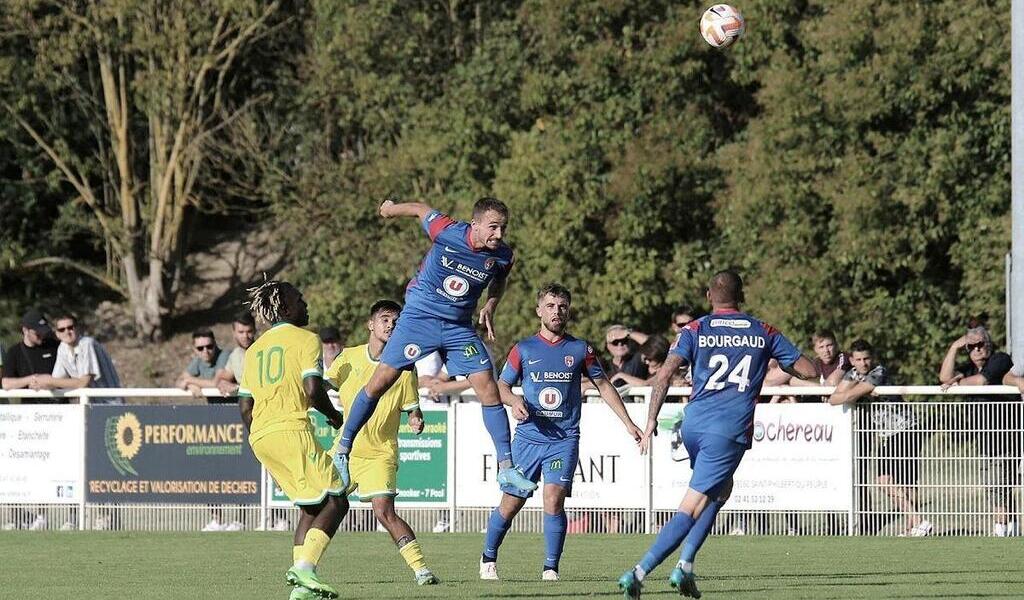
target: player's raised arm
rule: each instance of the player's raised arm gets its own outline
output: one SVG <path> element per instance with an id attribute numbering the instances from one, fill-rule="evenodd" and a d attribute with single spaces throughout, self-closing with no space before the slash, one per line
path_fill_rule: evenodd
<path id="1" fill-rule="evenodd" d="M 421 222 L 433 209 L 429 206 L 420 202 L 396 202 L 396 196 L 388 196 L 381 204 L 379 208 L 379 213 L 381 217 L 386 218 L 404 217 L 402 216 L 415 217 Z"/>

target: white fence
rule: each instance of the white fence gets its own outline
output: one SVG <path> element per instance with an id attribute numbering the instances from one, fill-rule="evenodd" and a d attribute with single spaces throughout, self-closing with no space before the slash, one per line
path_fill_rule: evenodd
<path id="1" fill-rule="evenodd" d="M 923 396 L 927 401 L 866 403 L 848 409 L 820 403 L 759 404 L 755 414 L 755 441 L 736 475 L 734 495 L 719 519 L 716 533 L 815 535 L 986 535 L 1019 534 L 1024 410 L 1017 388 L 1004 386 L 954 387 L 945 392 L 936 386 L 889 386 L 876 389 L 878 396 Z M 41 405 L 0 406 L 0 526 L 79 529 L 198 530 L 213 517 L 246 530 L 294 526 L 296 516 L 265 475 L 258 475 L 258 497 L 247 503 L 128 501 L 130 495 L 102 495 L 135 482 L 151 493 L 154 483 L 128 473 L 99 476 L 96 468 L 141 469 L 151 444 L 167 444 L 168 426 L 150 422 L 133 399 L 187 397 L 183 390 L 158 389 L 89 389 L 55 393 L 24 390 L 0 392 L 0 398 L 72 397 L 84 404 L 101 397 L 125 398 L 126 408 Z M 650 533 L 672 515 L 689 479 L 688 462 L 676 436 L 686 405 L 670 402 L 663 407 L 651 455 L 641 457 L 610 410 L 593 397 L 583 411 L 581 448 L 572 497 L 567 502 L 570 532 Z M 499 494 L 495 483 L 492 445 L 482 427 L 478 405 L 471 402 L 441 403 L 431 409 L 436 425 L 431 443 L 411 442 L 403 456 L 398 485 L 412 502 L 399 497 L 399 509 L 417 530 L 481 531 Z M 169 475 L 155 482 L 160 486 L 189 484 L 196 490 L 222 492 L 229 486 L 252 492 L 252 485 L 221 474 L 191 481 Z M 628 389 L 630 415 L 642 427 L 651 388 Z M 826 396 L 832 388 L 784 387 L 762 389 L 762 396 Z M 517 530 L 540 531 L 540 505 L 535 497 L 516 523 Z M 375 527 L 370 511 L 356 503 L 343 528 L 365 530 Z M 196 455 L 249 451 L 236 437 L 212 450 L 185 449 Z M 180 425 L 177 435 L 189 435 L 215 435 L 200 425 Z M 1016 401 L 978 401 L 979 396 L 1012 395 Z M 672 388 L 670 397 L 687 396 L 689 388 Z M 134 409 L 135 426 L 120 417 Z M 138 431 L 139 439 L 113 438 Z M 164 457 L 172 446 L 158 446 Z"/>

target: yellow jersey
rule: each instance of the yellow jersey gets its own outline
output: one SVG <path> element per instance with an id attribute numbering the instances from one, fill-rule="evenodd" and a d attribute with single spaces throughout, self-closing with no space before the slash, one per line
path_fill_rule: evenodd
<path id="1" fill-rule="evenodd" d="M 355 439 L 351 453 L 352 457 L 375 458 L 385 457 L 397 459 L 398 453 L 397 439 L 401 413 L 413 410 L 418 406 L 418 382 L 414 371 L 403 371 L 397 381 L 380 399 L 371 417 Z M 344 414 L 348 415 L 355 397 L 369 380 L 379 362 L 370 357 L 368 344 L 344 349 L 335 359 L 323 377 L 338 389 L 340 405 Z"/>
<path id="2" fill-rule="evenodd" d="M 303 385 L 304 379 L 308 377 L 322 377 L 322 349 L 318 335 L 288 323 L 278 323 L 259 337 L 246 351 L 243 370 L 238 395 L 252 397 L 254 401 L 250 434 L 250 442 L 257 440 L 265 434 L 276 431 L 300 431 L 311 429 L 307 413 L 310 403 Z"/>

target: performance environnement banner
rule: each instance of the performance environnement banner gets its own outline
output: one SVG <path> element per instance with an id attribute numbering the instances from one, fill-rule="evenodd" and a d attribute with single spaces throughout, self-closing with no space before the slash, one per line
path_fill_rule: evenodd
<path id="1" fill-rule="evenodd" d="M 87 501 L 100 503 L 258 504 L 260 500 L 260 468 L 250 448 L 237 406 L 231 405 L 215 406 L 91 406 L 86 415 L 87 435 L 86 475 Z"/>

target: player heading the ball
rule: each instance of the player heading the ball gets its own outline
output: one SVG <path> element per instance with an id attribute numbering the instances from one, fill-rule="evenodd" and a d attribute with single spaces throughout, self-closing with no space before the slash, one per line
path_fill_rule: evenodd
<path id="1" fill-rule="evenodd" d="M 373 413 L 380 397 L 394 385 L 403 370 L 412 369 L 417 359 L 436 350 L 445 358 L 448 374 L 467 376 L 481 402 L 484 424 L 497 450 L 498 482 L 530 490 L 537 487 L 512 466 L 511 436 L 508 418 L 500 400 L 489 356 L 472 323 L 473 313 L 480 297 L 486 290 L 487 299 L 478 317 L 493 341 L 495 310 L 506 288 L 507 278 L 514 262 L 513 251 L 503 241 L 509 221 L 509 211 L 505 204 L 495 198 L 485 197 L 475 203 L 470 223 L 460 222 L 420 202 L 396 203 L 390 196 L 378 207 L 382 218 L 415 217 L 433 243 L 408 285 L 402 314 L 370 379 L 353 400 L 335 455 L 335 463 L 345 485 L 350 485 L 348 457 L 357 434 Z M 528 416 L 522 400 L 512 406 L 513 414 L 520 421 Z"/>

